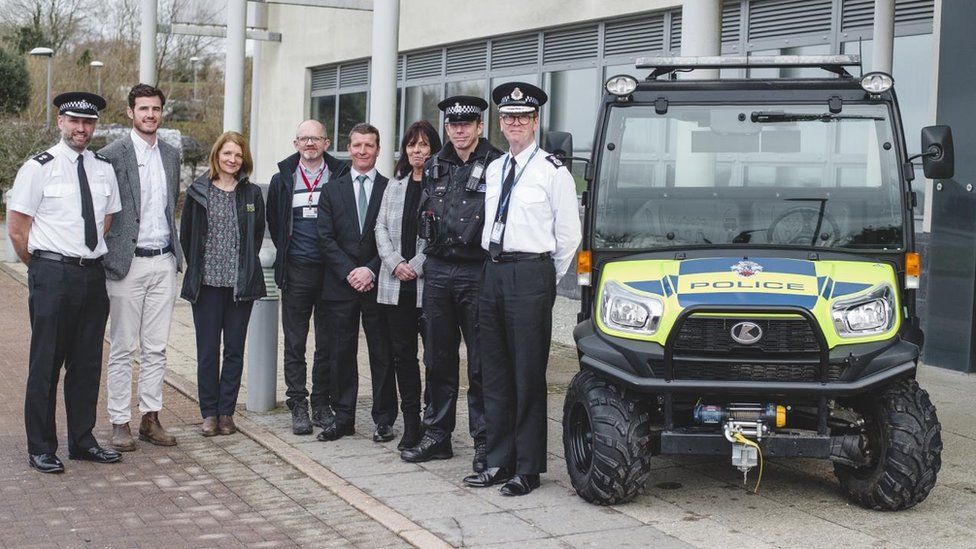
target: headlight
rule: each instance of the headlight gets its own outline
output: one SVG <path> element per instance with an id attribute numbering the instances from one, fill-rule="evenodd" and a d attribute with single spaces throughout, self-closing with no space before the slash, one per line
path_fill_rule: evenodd
<path id="1" fill-rule="evenodd" d="M 880 94 L 890 89 L 893 85 L 893 78 L 888 74 L 881 72 L 871 72 L 864 75 L 861 79 L 862 88 L 866 91 L 873 94 Z"/>
<path id="2" fill-rule="evenodd" d="M 637 82 L 636 79 L 628 75 L 618 75 L 607 80 L 605 87 L 608 92 L 619 97 L 627 96 L 633 93 L 637 86 Z"/>
<path id="3" fill-rule="evenodd" d="M 886 332 L 891 328 L 894 322 L 895 311 L 893 291 L 889 285 L 881 285 L 876 287 L 869 292 L 852 298 L 835 302 L 832 306 L 832 316 L 835 329 L 839 336 L 847 338 L 874 335 Z"/>
<path id="4" fill-rule="evenodd" d="M 607 328 L 642 335 L 652 335 L 657 331 L 663 311 L 663 300 L 630 290 L 622 284 L 609 280 L 603 287 L 601 299 L 601 318 L 603 323 Z"/>

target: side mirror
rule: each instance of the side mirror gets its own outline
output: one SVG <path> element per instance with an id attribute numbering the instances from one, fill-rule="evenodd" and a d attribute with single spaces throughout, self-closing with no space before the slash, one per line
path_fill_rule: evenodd
<path id="1" fill-rule="evenodd" d="M 923 171 L 926 178 L 931 179 L 951 179 L 954 175 L 954 152 L 951 128 L 945 125 L 925 126 L 921 131 L 921 140 Z"/>
<path id="2" fill-rule="evenodd" d="M 572 171 L 573 143 L 572 135 L 568 132 L 554 131 L 547 131 L 543 137 L 542 148 L 558 157 L 569 170 Z"/>

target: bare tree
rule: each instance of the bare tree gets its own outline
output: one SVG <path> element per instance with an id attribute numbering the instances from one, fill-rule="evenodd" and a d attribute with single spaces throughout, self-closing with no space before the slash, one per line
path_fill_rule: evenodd
<path id="1" fill-rule="evenodd" d="M 86 32 L 86 23 L 95 0 L 2 0 L 4 6 L 0 10 L 0 19 L 14 29 L 21 29 L 46 41 L 44 45 L 59 51 Z"/>

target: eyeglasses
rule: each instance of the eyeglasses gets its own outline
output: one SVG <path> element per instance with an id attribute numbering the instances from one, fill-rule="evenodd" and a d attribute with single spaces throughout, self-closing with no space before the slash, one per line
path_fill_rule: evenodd
<path id="1" fill-rule="evenodd" d="M 535 119 L 535 114 L 500 114 L 500 120 L 507 125 L 516 125 L 520 126 L 528 124 L 531 121 Z"/>
<path id="2" fill-rule="evenodd" d="M 295 138 L 295 141 L 299 143 L 304 143 L 309 144 L 321 142 L 327 140 L 327 137 L 317 136 L 300 136 Z"/>

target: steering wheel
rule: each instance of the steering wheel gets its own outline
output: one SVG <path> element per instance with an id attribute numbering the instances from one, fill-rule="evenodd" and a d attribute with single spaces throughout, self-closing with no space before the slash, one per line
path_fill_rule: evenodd
<path id="1" fill-rule="evenodd" d="M 840 235 L 840 227 L 834 218 L 825 212 L 822 215 L 822 220 L 820 224 L 820 234 L 816 234 L 818 221 L 821 216 L 821 209 L 805 206 L 791 208 L 781 214 L 773 220 L 766 232 L 767 244 L 779 243 L 799 245 L 828 246 L 837 241 Z M 781 226 L 786 234 L 782 236 L 776 236 L 777 229 Z M 829 234 L 823 230 L 829 225 Z M 828 234 L 828 238 L 822 239 L 822 234 Z"/>

